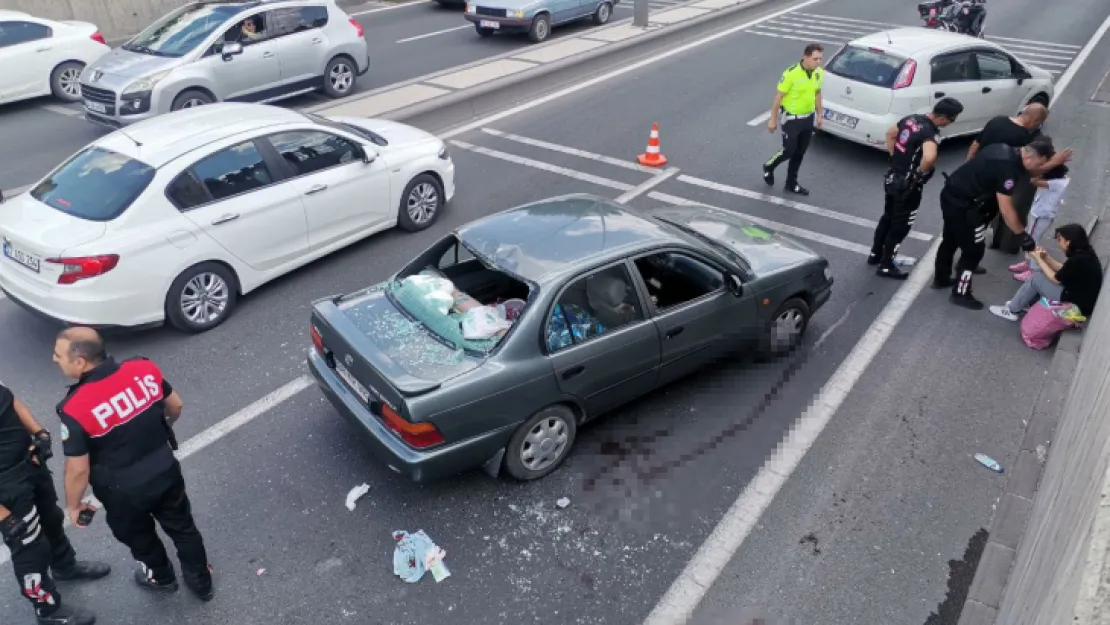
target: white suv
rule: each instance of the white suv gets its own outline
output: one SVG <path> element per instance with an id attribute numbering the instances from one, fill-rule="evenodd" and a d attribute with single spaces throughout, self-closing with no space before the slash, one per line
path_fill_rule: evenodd
<path id="1" fill-rule="evenodd" d="M 334 98 L 352 94 L 357 77 L 369 70 L 369 60 L 362 26 L 330 0 L 219 0 L 196 2 L 177 9 L 85 69 L 81 77 L 81 92 L 87 120 L 116 128 L 171 111 L 223 101 L 257 102 L 264 103 L 318 90 Z"/>

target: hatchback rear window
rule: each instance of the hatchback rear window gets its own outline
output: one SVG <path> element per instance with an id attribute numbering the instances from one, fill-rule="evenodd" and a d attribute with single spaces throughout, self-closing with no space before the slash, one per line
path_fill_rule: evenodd
<path id="1" fill-rule="evenodd" d="M 841 77 L 879 87 L 889 88 L 893 86 L 902 66 L 906 59 L 886 53 L 877 49 L 852 46 L 846 46 L 830 60 L 826 68 L 829 72 Z"/>
<path id="2" fill-rule="evenodd" d="M 65 163 L 29 192 L 34 199 L 72 216 L 91 221 L 109 221 L 121 215 L 149 185 L 157 170 L 147 164 L 99 147 L 92 147 L 84 150 Z"/>

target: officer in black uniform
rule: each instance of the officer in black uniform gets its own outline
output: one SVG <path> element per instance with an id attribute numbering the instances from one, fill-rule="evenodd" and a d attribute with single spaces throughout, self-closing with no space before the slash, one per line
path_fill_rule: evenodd
<path id="1" fill-rule="evenodd" d="M 908 276 L 893 263 L 899 247 L 912 228 L 921 202 L 923 186 L 933 176 L 939 140 L 939 130 L 955 121 L 964 108 L 955 98 L 945 98 L 937 102 L 932 112 L 922 115 L 916 114 L 905 117 L 886 132 L 886 143 L 891 157 L 890 166 L 884 179 L 885 206 L 874 235 L 874 240 L 868 263 L 878 266 L 877 275 L 895 279 L 904 279 Z"/>
<path id="2" fill-rule="evenodd" d="M 176 547 L 186 585 L 205 602 L 213 597 L 212 577 L 204 542 L 194 522 L 181 469 L 172 449 L 176 448 L 171 426 L 180 416 L 184 404 L 154 363 L 142 357 L 118 362 L 107 355 L 103 341 L 95 329 L 76 327 L 62 331 L 55 343 L 54 360 L 66 375 L 77 380 L 57 409 L 62 425 L 63 450 L 67 457 L 65 476 L 67 511 L 73 519 L 89 507 L 80 501 L 88 485 L 105 508 L 107 522 L 114 536 L 128 547 L 140 566 L 134 578 L 142 588 L 173 593 L 178 587 L 175 571 L 155 528 L 155 520 Z"/>
<path id="3" fill-rule="evenodd" d="M 1025 231 L 1025 226 L 1013 206 L 1011 195 L 1023 177 L 1043 166 L 1055 153 L 1049 138 L 1045 137 L 1020 148 L 997 144 L 982 148 L 973 159 L 960 166 L 946 181 L 940 197 L 943 220 L 943 232 L 935 263 L 934 288 L 952 288 L 950 302 L 974 310 L 980 310 L 984 305 L 972 295 L 972 274 L 985 253 L 985 229 L 997 210 L 1005 223 L 1017 237 L 1021 238 L 1023 251 L 1033 251 L 1037 244 Z M 953 259 L 957 248 L 961 254 L 956 269 L 957 277 L 952 276 Z"/>
<path id="4" fill-rule="evenodd" d="M 58 505 L 58 498 L 47 463 L 52 456 L 52 439 L 50 433 L 37 422 L 28 408 L 5 386 L 0 383 L 0 534 L 11 552 L 12 564 L 24 595 L 34 606 L 40 625 L 92 625 L 96 620 L 94 614 L 65 605 L 54 584 L 54 580 L 98 579 L 110 574 L 110 566 L 100 563 L 79 561 L 63 529 L 64 514 Z"/>

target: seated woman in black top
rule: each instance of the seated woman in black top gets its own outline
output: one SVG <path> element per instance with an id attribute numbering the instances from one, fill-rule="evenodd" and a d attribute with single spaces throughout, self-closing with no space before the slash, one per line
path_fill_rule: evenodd
<path id="1" fill-rule="evenodd" d="M 997 316 L 1013 321 L 1018 320 L 1018 314 L 1043 297 L 1051 301 L 1059 301 L 1075 304 L 1084 316 L 1090 317 L 1099 294 L 1103 279 L 1102 266 L 1093 249 L 1084 228 L 1077 224 L 1067 224 L 1056 229 L 1055 240 L 1065 253 L 1066 260 L 1062 263 L 1048 256 L 1042 247 L 1029 254 L 1036 264 L 1030 278 L 1026 280 L 1009 302 L 1001 306 L 991 306 L 990 311 Z"/>

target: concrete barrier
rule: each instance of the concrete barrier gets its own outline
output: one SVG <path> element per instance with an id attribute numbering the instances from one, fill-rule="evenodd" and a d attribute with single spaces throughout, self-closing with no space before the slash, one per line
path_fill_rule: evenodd
<path id="1" fill-rule="evenodd" d="M 181 6 L 188 4 L 190 0 L 0 0 L 0 8 L 25 12 L 39 17 L 56 20 L 76 20 L 90 22 L 96 24 L 105 38 L 112 40 L 130 37 L 164 15 Z"/>

